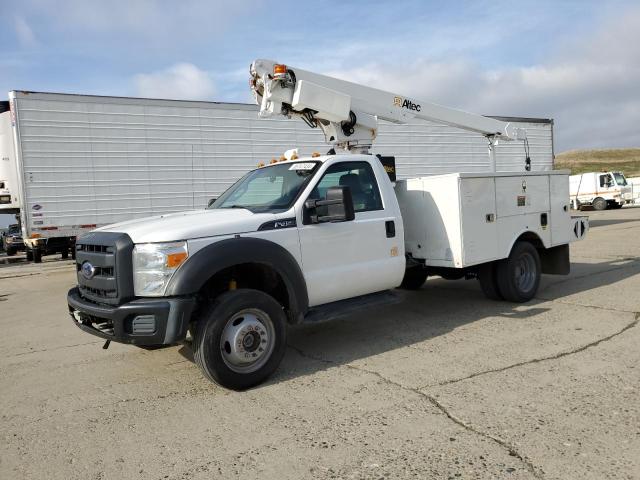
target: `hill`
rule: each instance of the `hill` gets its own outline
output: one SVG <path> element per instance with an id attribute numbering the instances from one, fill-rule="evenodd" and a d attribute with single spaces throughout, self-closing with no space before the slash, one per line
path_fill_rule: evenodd
<path id="1" fill-rule="evenodd" d="M 570 169 L 573 174 L 582 173 L 592 171 L 611 170 L 622 171 L 626 177 L 635 177 L 640 176 L 640 148 L 628 148 L 624 149 L 573 150 L 557 154 L 555 158 L 555 169 Z"/>

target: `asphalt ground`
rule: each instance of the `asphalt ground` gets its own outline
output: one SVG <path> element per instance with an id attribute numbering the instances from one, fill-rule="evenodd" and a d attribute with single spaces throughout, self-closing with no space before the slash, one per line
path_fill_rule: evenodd
<path id="1" fill-rule="evenodd" d="M 74 284 L 73 263 L 47 257 L 43 264 L 0 263 L 0 479 L 48 479 L 373 478 L 640 479 L 640 207 L 614 211 L 589 212 L 592 228 L 586 240 L 572 245 L 572 273 L 569 277 L 544 276 L 537 299 L 523 305 L 489 301 L 483 297 L 476 281 L 429 279 L 421 291 L 405 293 L 403 303 L 362 311 L 343 320 L 292 327 L 289 331 L 287 354 L 278 372 L 266 383 L 243 394 L 226 390 L 205 380 L 191 360 L 190 350 L 184 345 L 149 351 L 114 343 L 104 351 L 103 342 L 75 328 L 68 314 L 64 296 Z"/>

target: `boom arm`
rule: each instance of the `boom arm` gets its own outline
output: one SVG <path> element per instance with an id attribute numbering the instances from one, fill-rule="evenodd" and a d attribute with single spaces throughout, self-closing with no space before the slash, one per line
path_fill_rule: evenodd
<path id="1" fill-rule="evenodd" d="M 347 150 L 368 150 L 377 135 L 379 119 L 395 123 L 406 123 L 415 117 L 457 127 L 484 135 L 488 140 L 493 169 L 495 170 L 495 159 L 492 152 L 496 140 L 526 140 L 526 130 L 498 120 L 426 102 L 412 99 L 377 89 L 283 65 L 269 60 L 255 60 L 250 67 L 250 84 L 257 102 L 260 106 L 260 116 L 267 117 L 275 115 L 299 116 L 311 127 L 319 126 L 323 131 L 328 143 Z"/>

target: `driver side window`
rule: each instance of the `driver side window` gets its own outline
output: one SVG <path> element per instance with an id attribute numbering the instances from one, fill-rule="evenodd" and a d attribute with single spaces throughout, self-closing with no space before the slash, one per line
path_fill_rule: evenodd
<path id="1" fill-rule="evenodd" d="M 607 188 L 611 186 L 612 184 L 611 176 L 608 174 L 603 174 L 605 175 L 600 175 L 600 187 Z"/>
<path id="2" fill-rule="evenodd" d="M 326 197 L 327 190 L 331 187 L 342 186 L 346 186 L 350 187 L 355 212 L 363 212 L 383 209 L 381 198 L 373 170 L 369 163 L 365 162 L 341 162 L 330 167 L 324 174 L 309 196 L 310 199 L 322 199 Z M 319 210 L 318 214 L 322 215 L 327 213 Z M 328 207 L 320 207 L 319 208 L 325 209 Z"/>

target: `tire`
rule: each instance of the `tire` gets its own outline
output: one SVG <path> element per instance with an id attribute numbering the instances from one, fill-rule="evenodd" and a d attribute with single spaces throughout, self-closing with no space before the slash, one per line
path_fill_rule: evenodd
<path id="1" fill-rule="evenodd" d="M 244 390 L 259 384 L 269 377 L 276 369 L 284 356 L 286 347 L 286 317 L 282 306 L 272 297 L 261 291 L 250 289 L 239 289 L 225 292 L 203 311 L 195 329 L 193 343 L 194 360 L 207 378 L 225 387 L 235 390 Z M 250 354 L 257 359 L 246 361 Z"/>
<path id="2" fill-rule="evenodd" d="M 34 250 L 28 249 L 26 251 L 26 257 L 27 261 L 33 261 L 34 258 L 33 251 Z"/>
<path id="3" fill-rule="evenodd" d="M 535 295 L 539 286 L 541 274 L 541 264 L 538 252 L 534 246 L 528 242 L 517 242 L 514 246 L 508 258 L 498 262 L 496 269 L 498 288 L 504 299 L 512 302 L 521 303 L 531 300 Z"/>
<path id="4" fill-rule="evenodd" d="M 33 262 L 36 263 L 42 263 L 42 252 L 39 248 L 35 248 L 34 250 L 33 248 Z"/>
<path id="5" fill-rule="evenodd" d="M 481 265 L 478 271 L 478 278 L 482 291 L 487 299 L 499 301 L 505 299 L 500 292 L 497 280 L 497 275 L 496 271 L 497 267 L 496 262 L 492 262 Z"/>
<path id="6" fill-rule="evenodd" d="M 10 247 L 9 246 L 6 250 L 7 257 L 8 256 L 12 256 L 16 255 L 17 251 L 17 249 Z"/>
<path id="7" fill-rule="evenodd" d="M 428 276 L 427 272 L 424 268 L 420 267 L 412 267 L 406 269 L 400 288 L 408 290 L 415 290 L 420 289 L 425 282 Z"/>
<path id="8" fill-rule="evenodd" d="M 68 248 L 64 248 L 61 252 L 61 258 L 65 260 L 69 258 L 69 252 Z"/>
<path id="9" fill-rule="evenodd" d="M 607 207 L 607 201 L 600 197 L 598 197 L 594 199 L 592 203 L 592 208 L 593 206 L 594 210 L 601 211 L 605 210 Z"/>

